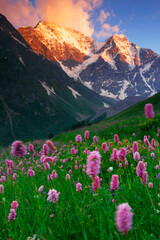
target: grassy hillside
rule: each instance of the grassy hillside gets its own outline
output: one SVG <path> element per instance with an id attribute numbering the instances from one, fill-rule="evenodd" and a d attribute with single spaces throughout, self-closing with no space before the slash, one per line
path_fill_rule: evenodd
<path id="1" fill-rule="evenodd" d="M 145 104 L 149 103 L 153 104 L 155 113 L 159 115 L 160 113 L 160 92 L 158 92 L 158 93 L 151 97 L 130 107 L 118 114 L 100 122 L 91 126 L 83 127 L 83 128 L 72 131 L 65 132 L 54 137 L 53 141 L 58 141 L 66 143 L 67 142 L 71 139 L 72 141 L 74 138 L 74 136 L 80 132 L 81 132 L 82 136 L 86 130 L 90 131 L 92 137 L 97 134 L 102 138 L 108 139 L 112 138 L 113 140 L 113 134 L 115 133 L 115 129 L 120 136 L 125 137 L 125 135 L 135 133 L 141 137 L 144 132 L 140 130 L 138 126 L 139 126 L 140 123 L 145 123 L 146 119 L 144 113 L 144 108 Z M 146 132 L 147 135 L 148 132 L 148 128 Z"/>
<path id="2" fill-rule="evenodd" d="M 159 234 L 160 224 L 159 220 L 160 208 L 160 137 L 160 121 L 158 113 L 159 109 L 159 101 L 157 101 L 159 94 L 157 94 L 148 100 L 129 109 L 118 115 L 92 126 L 61 134 L 54 138 L 56 150 L 50 150 L 43 144 L 47 141 L 33 141 L 34 151 L 29 146 L 30 142 L 25 144 L 27 153 L 25 156 L 18 157 L 10 153 L 12 148 L 1 149 L 0 154 L 0 230 L 0 240 L 40 239 L 47 240 L 53 239 L 96 240 L 129 240 L 133 239 L 138 240 L 159 240 Z M 149 102 L 153 103 L 156 113 L 154 120 L 144 118 L 144 104 Z M 84 139 L 83 134 L 86 129 L 89 129 L 89 139 Z M 82 138 L 79 142 L 75 141 L 77 134 L 81 134 Z M 124 209 L 121 213 L 117 212 L 117 205 Z M 114 134 L 118 134 L 119 141 L 114 140 Z M 95 134 L 98 139 L 96 142 L 92 140 Z M 144 141 L 144 135 L 147 135 L 147 140 Z"/>

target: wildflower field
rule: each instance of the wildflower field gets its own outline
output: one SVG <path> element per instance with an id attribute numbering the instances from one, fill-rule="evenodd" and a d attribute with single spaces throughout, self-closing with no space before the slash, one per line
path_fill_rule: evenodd
<path id="1" fill-rule="evenodd" d="M 16 240 L 33 239 L 94 239 L 108 240 L 129 239 L 145 240 L 152 239 L 160 239 L 159 235 L 160 229 L 160 129 L 159 120 L 152 124 L 155 118 L 152 104 L 145 107 L 145 116 L 118 122 L 105 127 L 105 124 L 92 126 L 88 129 L 80 129 L 66 134 L 67 138 L 63 133 L 59 138 L 60 142 L 54 142 L 56 138 L 51 141 L 42 141 L 38 140 L 33 142 L 23 143 L 20 141 L 15 141 L 12 146 L 1 150 L 0 167 L 0 239 Z"/>

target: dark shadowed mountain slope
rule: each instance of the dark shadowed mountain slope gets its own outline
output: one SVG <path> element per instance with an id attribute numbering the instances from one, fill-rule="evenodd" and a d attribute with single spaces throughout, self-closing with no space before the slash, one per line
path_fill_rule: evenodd
<path id="1" fill-rule="evenodd" d="M 74 124 L 78 121 L 93 117 L 98 109 L 108 102 L 109 106 L 111 104 L 93 91 L 89 89 L 79 82 L 77 82 L 67 76 L 65 72 L 59 67 L 33 51 L 17 30 L 11 25 L 3 15 L 0 15 L 0 144 L 3 145 L 10 143 L 15 139 L 34 138 L 47 138 L 50 133 L 54 134 L 60 132 L 65 128 Z"/>

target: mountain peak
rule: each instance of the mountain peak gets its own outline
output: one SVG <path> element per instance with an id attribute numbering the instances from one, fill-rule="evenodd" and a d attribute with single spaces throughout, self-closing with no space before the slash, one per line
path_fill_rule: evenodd
<path id="1" fill-rule="evenodd" d="M 115 39 L 125 39 L 123 38 L 127 39 L 127 37 L 125 35 L 121 34 L 114 34 L 112 37 Z"/>
<path id="2" fill-rule="evenodd" d="M 43 19 L 41 20 L 40 20 L 34 28 L 41 28 L 42 26 L 46 26 L 55 27 L 59 25 L 54 22 L 48 21 L 44 19 Z"/>
<path id="3" fill-rule="evenodd" d="M 83 62 L 85 56 L 87 56 L 90 54 L 90 50 L 93 40 L 91 37 L 87 37 L 83 34 L 73 29 L 61 26 L 53 22 L 45 21 L 47 20 L 42 20 L 33 28 L 19 28 L 18 30 L 28 43 L 31 44 L 32 49 L 38 53 L 43 55 L 49 60 L 55 60 L 59 62 L 62 61 L 70 61 L 71 65 L 72 64 L 74 59 L 76 65 L 80 63 Z"/>

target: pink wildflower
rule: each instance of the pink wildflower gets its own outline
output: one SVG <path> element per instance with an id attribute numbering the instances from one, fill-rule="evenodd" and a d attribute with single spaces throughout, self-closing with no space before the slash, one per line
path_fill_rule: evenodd
<path id="1" fill-rule="evenodd" d="M 0 194 L 4 192 L 4 187 L 1 183 L 0 188 Z"/>
<path id="2" fill-rule="evenodd" d="M 19 163 L 19 167 L 22 166 L 23 166 L 23 162 L 22 161 Z"/>
<path id="3" fill-rule="evenodd" d="M 117 142 L 119 141 L 119 138 L 117 134 L 115 134 L 114 137 L 114 141 Z"/>
<path id="4" fill-rule="evenodd" d="M 11 204 L 11 208 L 16 210 L 18 207 L 18 202 L 17 201 L 13 201 Z"/>
<path id="5" fill-rule="evenodd" d="M 117 175 L 112 175 L 112 179 L 110 185 L 110 186 L 112 190 L 116 190 L 117 189 L 119 185 L 119 181 L 118 180 L 119 176 Z"/>
<path id="6" fill-rule="evenodd" d="M 82 142 L 82 138 L 80 134 L 78 135 L 77 135 L 75 139 L 77 143 L 78 143 Z"/>
<path id="7" fill-rule="evenodd" d="M 4 182 L 6 181 L 6 176 L 1 176 L 1 181 Z"/>
<path id="8" fill-rule="evenodd" d="M 133 152 L 138 152 L 138 143 L 135 141 L 133 144 Z"/>
<path id="9" fill-rule="evenodd" d="M 7 167 L 9 168 L 13 168 L 13 161 L 11 160 L 6 159 L 5 162 Z"/>
<path id="10" fill-rule="evenodd" d="M 101 156 L 99 152 L 97 151 L 94 151 L 90 152 L 90 153 L 87 158 L 87 172 L 86 170 L 87 174 L 91 177 L 89 178 L 94 178 L 99 174 L 100 170 Z"/>
<path id="11" fill-rule="evenodd" d="M 133 153 L 133 159 L 137 161 L 141 160 L 140 159 L 140 155 L 138 151 L 137 151 Z"/>
<path id="12" fill-rule="evenodd" d="M 122 163 L 119 163 L 119 168 L 122 168 Z"/>
<path id="13" fill-rule="evenodd" d="M 144 138 L 144 144 L 149 147 L 150 145 L 150 143 L 148 139 L 146 138 Z"/>
<path id="14" fill-rule="evenodd" d="M 147 184 L 148 176 L 147 172 L 145 170 L 142 175 L 141 182 L 143 185 Z"/>
<path id="15" fill-rule="evenodd" d="M 17 178 L 17 174 L 15 173 L 14 172 L 12 179 L 15 180 Z"/>
<path id="16" fill-rule="evenodd" d="M 93 138 L 93 142 L 96 144 L 98 144 L 98 140 L 97 136 L 94 136 Z"/>
<path id="17" fill-rule="evenodd" d="M 21 141 L 18 140 L 18 141 L 13 142 L 11 147 L 11 151 L 12 155 L 13 155 L 20 158 L 25 156 L 26 152 L 26 148 Z"/>
<path id="18" fill-rule="evenodd" d="M 155 153 L 153 151 L 150 155 L 151 157 L 156 158 Z"/>
<path id="19" fill-rule="evenodd" d="M 45 170 L 49 170 L 50 168 L 50 166 L 48 162 L 45 162 L 44 164 L 44 168 Z"/>
<path id="20" fill-rule="evenodd" d="M 155 168 L 157 170 L 159 170 L 159 165 L 156 165 Z"/>
<path id="21" fill-rule="evenodd" d="M 156 142 L 154 138 L 151 140 L 151 144 L 155 150 L 156 147 Z"/>
<path id="22" fill-rule="evenodd" d="M 44 187 L 45 186 L 41 185 L 38 190 L 40 192 L 42 192 Z"/>
<path id="23" fill-rule="evenodd" d="M 128 161 L 125 161 L 125 166 L 128 166 Z"/>
<path id="24" fill-rule="evenodd" d="M 44 155 L 48 155 L 49 153 L 49 149 L 47 144 L 43 144 L 43 153 Z"/>
<path id="25" fill-rule="evenodd" d="M 119 161 L 118 151 L 115 147 L 113 150 L 113 152 L 111 156 L 113 158 L 112 161 L 115 159 L 118 163 L 120 160 Z"/>
<path id="26" fill-rule="evenodd" d="M 148 183 L 148 188 L 151 188 L 149 189 L 153 188 L 153 183 L 151 182 Z"/>
<path id="27" fill-rule="evenodd" d="M 51 180 L 53 180 L 53 178 L 58 178 L 58 175 L 55 170 L 53 170 L 51 176 Z"/>
<path id="28" fill-rule="evenodd" d="M 33 169 L 32 168 L 31 166 L 28 171 L 28 176 L 30 177 L 35 176 L 35 173 Z"/>
<path id="29" fill-rule="evenodd" d="M 55 151 L 56 149 L 52 141 L 48 140 L 47 139 L 46 143 L 50 149 L 50 150 Z"/>
<path id="30" fill-rule="evenodd" d="M 81 183 L 77 183 L 76 186 L 76 191 L 80 192 L 81 190 L 82 192 L 82 184 Z"/>
<path id="31" fill-rule="evenodd" d="M 85 131 L 84 137 L 86 141 L 89 139 L 89 131 L 87 131 L 89 130 Z"/>
<path id="32" fill-rule="evenodd" d="M 72 155 L 76 155 L 76 149 L 75 148 L 71 148 L 71 153 Z"/>
<path id="33" fill-rule="evenodd" d="M 50 191 L 49 189 L 47 201 L 48 199 L 49 201 L 54 203 L 58 202 L 58 197 L 59 199 L 60 192 L 57 193 L 57 190 L 53 189 L 51 189 Z"/>
<path id="34" fill-rule="evenodd" d="M 53 159 L 54 164 L 57 160 L 57 156 L 53 157 Z"/>
<path id="35" fill-rule="evenodd" d="M 102 143 L 102 149 L 105 151 L 107 147 L 107 145 L 104 141 L 104 143 Z"/>
<path id="36" fill-rule="evenodd" d="M 138 177 L 142 178 L 143 174 L 146 169 L 145 163 L 143 161 L 139 161 L 136 169 L 136 173 Z"/>
<path id="37" fill-rule="evenodd" d="M 117 208 L 115 219 L 115 223 L 117 228 L 121 233 L 125 235 L 132 227 L 132 221 L 133 213 L 131 212 L 131 208 L 128 203 L 122 203 L 124 204 L 120 204 Z"/>
<path id="38" fill-rule="evenodd" d="M 94 191 L 97 191 L 100 187 L 100 180 L 99 176 L 96 176 L 93 181 L 92 183 L 92 187 Z"/>
<path id="39" fill-rule="evenodd" d="M 70 175 L 68 174 L 66 174 L 66 180 L 68 181 L 70 179 Z"/>
<path id="40" fill-rule="evenodd" d="M 11 222 L 14 220 L 15 220 L 16 212 L 16 210 L 14 209 L 10 209 L 10 212 L 8 218 Z"/>
<path id="41" fill-rule="evenodd" d="M 11 167 L 10 169 L 9 167 L 7 170 L 7 175 L 11 175 L 12 171 Z"/>
<path id="42" fill-rule="evenodd" d="M 75 170 L 78 170 L 78 166 L 76 165 L 74 166 Z"/>
<path id="43" fill-rule="evenodd" d="M 154 117 L 153 105 L 149 103 L 150 104 L 146 104 L 145 107 L 145 114 L 146 118 L 149 118 L 150 119 Z"/>
<path id="44" fill-rule="evenodd" d="M 120 150 L 118 152 L 118 156 L 121 161 L 125 161 L 124 160 L 126 156 L 126 149 L 124 148 L 120 148 Z"/>
<path id="45" fill-rule="evenodd" d="M 33 144 L 29 144 L 29 151 L 32 152 L 34 151 L 34 148 Z"/>

